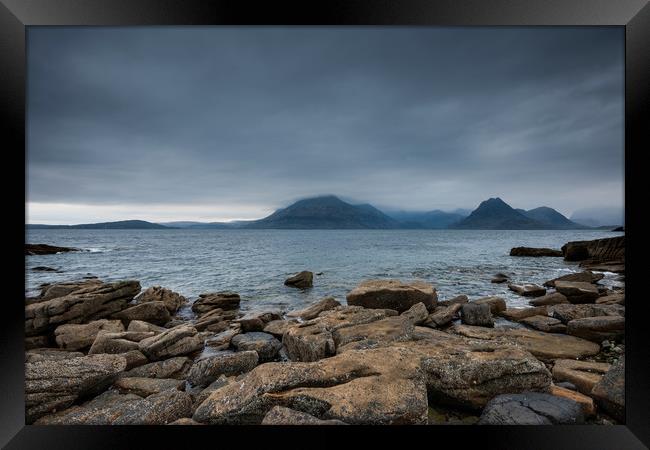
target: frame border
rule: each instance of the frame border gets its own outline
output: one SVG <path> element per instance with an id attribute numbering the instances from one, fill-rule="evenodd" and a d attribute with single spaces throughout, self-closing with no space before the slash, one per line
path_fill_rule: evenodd
<path id="1" fill-rule="evenodd" d="M 14 156 L 23 152 L 23 172 L 12 170 L 14 178 L 4 191 L 11 193 L 12 216 L 25 216 L 26 185 L 25 96 L 26 26 L 234 25 L 390 25 L 481 26 L 625 26 L 625 139 L 626 251 L 629 268 L 626 272 L 626 291 L 630 298 L 642 297 L 642 278 L 636 275 L 641 263 L 640 240 L 642 236 L 640 208 L 630 207 L 635 194 L 647 191 L 647 186 L 641 187 L 642 174 L 641 155 L 650 148 L 649 116 L 650 108 L 650 13 L 649 0 L 410 0 L 338 0 L 302 2 L 292 1 L 276 2 L 177 0 L 0 0 L 0 97 L 4 106 L 2 116 L 10 143 L 4 152 Z M 150 446 L 154 435 L 164 443 L 163 447 L 188 444 L 189 435 L 222 440 L 224 427 L 169 427 L 26 426 L 24 422 L 24 356 L 23 303 L 12 299 L 24 297 L 24 286 L 18 282 L 26 274 L 17 262 L 9 265 L 9 277 L 12 281 L 11 295 L 6 296 L 4 307 L 8 314 L 1 328 L 0 355 L 3 364 L 1 401 L 3 414 L 0 424 L 0 444 L 9 448 L 41 448 L 45 442 L 49 448 L 110 448 Z M 437 439 L 443 436 L 464 443 L 470 434 L 484 448 L 488 442 L 501 448 L 600 448 L 638 449 L 650 447 L 650 389 L 650 352 L 643 329 L 645 325 L 640 298 L 628 304 L 626 331 L 626 424 L 617 426 L 487 427 L 408 427 L 408 438 Z M 298 427 L 312 437 L 333 438 L 333 432 L 366 431 L 379 441 L 387 438 L 388 427 L 336 427 L 325 430 L 317 427 Z M 295 428 L 238 426 L 232 431 L 247 441 L 252 435 L 246 432 L 248 428 L 265 439 L 276 437 L 281 445 Z M 12 239 L 11 258 L 24 261 L 25 227 L 14 218 L 10 230 L 24 239 Z M 23 184 L 23 198 L 19 199 L 15 178 Z M 404 427 L 390 428 L 392 437 Z"/>

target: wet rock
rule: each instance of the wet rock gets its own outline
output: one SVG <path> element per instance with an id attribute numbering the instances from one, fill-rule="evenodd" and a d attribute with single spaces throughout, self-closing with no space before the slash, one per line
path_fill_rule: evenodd
<path id="1" fill-rule="evenodd" d="M 455 324 L 448 330 L 453 333 L 470 338 L 492 341 L 496 344 L 517 344 L 528 351 L 538 358 L 548 360 L 566 358 L 581 358 L 596 355 L 600 350 L 600 346 L 589 341 L 572 336 L 543 332 L 520 328 L 513 329 L 497 328 L 491 329 L 489 328 Z"/>
<path id="2" fill-rule="evenodd" d="M 299 273 L 286 279 L 284 283 L 287 286 L 304 289 L 305 288 L 309 288 L 313 286 L 313 273 L 309 271 L 303 271 Z"/>
<path id="3" fill-rule="evenodd" d="M 54 410 L 59 410 L 70 406 L 80 397 L 95 392 L 100 392 L 112 382 L 117 374 L 125 369 L 126 361 L 124 357 L 116 355 L 93 355 L 64 359 L 46 359 L 38 361 L 25 362 L 25 396 L 26 422 L 30 424 L 40 417 Z"/>
<path id="4" fill-rule="evenodd" d="M 510 256 L 535 257 L 562 257 L 563 255 L 562 251 L 560 250 L 545 248 L 519 247 L 511 248 Z"/>
<path id="5" fill-rule="evenodd" d="M 55 338 L 57 343 L 60 348 L 72 351 L 77 350 L 84 350 L 88 348 L 92 345 L 100 331 L 113 332 L 121 332 L 125 330 L 122 324 L 119 320 L 110 320 L 102 319 L 85 324 L 66 324 L 58 326 L 54 332 Z"/>
<path id="6" fill-rule="evenodd" d="M 547 287 L 555 287 L 555 282 L 559 281 L 576 282 L 596 283 L 605 276 L 601 273 L 595 273 L 591 271 L 582 271 L 584 272 L 572 273 L 550 280 L 546 281 L 543 285 Z"/>
<path id="7" fill-rule="evenodd" d="M 238 334 L 231 339 L 231 343 L 239 352 L 250 350 L 257 352 L 260 362 L 272 361 L 276 358 L 279 352 L 282 347 L 282 343 L 270 334 L 261 332 L 248 332 L 250 333 Z"/>
<path id="8" fill-rule="evenodd" d="M 158 301 L 151 301 L 149 302 L 143 303 L 130 307 L 112 315 L 112 318 L 121 320 L 125 323 L 128 323 L 133 320 L 137 320 L 159 325 L 163 325 L 169 321 L 171 317 L 166 305 L 162 302 Z"/>
<path id="9" fill-rule="evenodd" d="M 560 360 L 556 360 L 552 372 L 554 380 L 559 381 L 567 381 L 575 385 L 579 392 L 589 395 L 594 386 L 599 382 L 602 377 L 611 367 L 610 364 L 586 361 L 580 361 L 565 359 Z"/>
<path id="10" fill-rule="evenodd" d="M 590 283 L 580 282 L 558 281 L 554 283 L 557 291 L 565 296 L 569 302 L 573 304 L 590 303 L 594 303 L 599 296 L 598 290 L 596 286 Z"/>
<path id="11" fill-rule="evenodd" d="M 181 295 L 161 286 L 153 286 L 141 293 L 135 300 L 136 303 L 161 302 L 165 305 L 170 314 L 174 314 L 181 306 L 187 302 L 187 299 Z"/>
<path id="12" fill-rule="evenodd" d="M 118 354 L 128 352 L 134 350 L 139 350 L 139 342 L 154 335 L 152 332 L 124 332 L 116 333 L 101 331 L 100 330 L 88 353 L 91 354 L 100 354 L 104 353 L 109 354 Z"/>
<path id="13" fill-rule="evenodd" d="M 546 295 L 546 288 L 542 287 L 535 284 L 517 284 L 509 283 L 508 288 L 518 294 L 523 296 L 538 297 Z"/>
<path id="14" fill-rule="evenodd" d="M 361 283 L 346 295 L 348 305 L 355 306 L 361 306 L 365 308 L 384 309 L 393 309 L 400 313 L 405 311 L 415 304 L 422 302 L 428 310 L 432 310 L 436 306 L 437 300 L 437 294 L 435 289 L 429 284 L 422 282 L 403 283 L 397 280 L 369 280 Z"/>
<path id="15" fill-rule="evenodd" d="M 207 386 L 223 375 L 229 376 L 242 374 L 251 370 L 258 365 L 259 359 L 257 351 L 243 351 L 234 353 L 230 352 L 225 352 L 196 361 L 192 366 L 188 374 L 187 380 L 194 386 Z"/>
<path id="16" fill-rule="evenodd" d="M 548 313 L 546 307 L 542 306 L 541 307 L 521 308 L 508 308 L 505 310 L 500 312 L 499 315 L 509 320 L 519 322 L 528 317 L 537 316 L 544 316 Z"/>
<path id="17" fill-rule="evenodd" d="M 487 327 L 494 327 L 494 322 L 491 313 L 489 304 L 481 304 L 469 303 L 462 305 L 460 312 L 461 322 L 468 325 L 473 325 Z"/>
<path id="18" fill-rule="evenodd" d="M 240 324 L 243 332 L 249 332 L 262 331 L 269 322 L 282 319 L 282 315 L 280 311 L 258 311 L 256 312 L 251 312 L 239 319 L 235 320 L 235 322 Z"/>
<path id="19" fill-rule="evenodd" d="M 231 291 L 223 291 L 221 292 L 200 294 L 198 299 L 192 304 L 192 311 L 200 315 L 205 313 L 214 309 L 220 309 L 224 311 L 235 310 L 239 308 L 241 298 L 240 298 L 239 294 Z"/>
<path id="20" fill-rule="evenodd" d="M 429 315 L 422 325 L 432 328 L 439 328 L 443 327 L 447 325 L 459 317 L 458 313 L 463 305 L 462 303 L 458 303 L 448 306 L 441 306 L 436 308 L 433 313 Z"/>
<path id="21" fill-rule="evenodd" d="M 496 315 L 502 311 L 506 310 L 506 304 L 504 299 L 500 297 L 496 296 L 490 296 L 486 297 L 482 297 L 478 299 L 473 301 L 472 303 L 480 305 L 481 304 L 487 304 L 490 306 L 490 310 L 493 315 Z"/>
<path id="22" fill-rule="evenodd" d="M 532 328 L 543 332 L 552 333 L 566 333 L 566 326 L 560 320 L 544 315 L 534 315 L 536 316 L 527 317 L 521 320 L 520 322 Z"/>
<path id="23" fill-rule="evenodd" d="M 573 320 L 591 317 L 614 316 L 624 316 L 625 312 L 625 308 L 618 305 L 614 305 L 570 304 L 560 304 L 549 307 L 549 313 L 554 317 L 566 324 Z"/>
<path id="24" fill-rule="evenodd" d="M 557 385 L 551 385 L 549 392 L 552 395 L 568 399 L 576 402 L 581 405 L 585 417 L 590 417 L 595 415 L 596 409 L 593 399 L 590 397 L 580 393 L 573 390 L 567 389 Z"/>
<path id="25" fill-rule="evenodd" d="M 134 394 L 143 397 L 169 390 L 184 390 L 185 380 L 148 378 L 128 377 L 121 377 L 115 382 L 113 386 L 122 393 L 129 394 Z"/>
<path id="26" fill-rule="evenodd" d="M 240 329 L 234 329 L 230 328 L 209 338 L 205 340 L 205 346 L 211 348 L 215 350 L 224 350 L 230 348 L 230 343 L 233 337 L 241 333 Z"/>
<path id="27" fill-rule="evenodd" d="M 75 251 L 79 251 L 79 249 L 68 247 L 55 246 L 44 244 L 25 244 L 25 255 L 47 255 Z"/>
<path id="28" fill-rule="evenodd" d="M 546 306 L 558 304 L 565 304 L 570 302 L 567 299 L 563 294 L 557 292 L 553 292 L 548 294 L 529 300 L 529 304 L 533 306 Z"/>
<path id="29" fill-rule="evenodd" d="M 153 332 L 154 334 L 158 334 L 167 330 L 166 328 L 155 325 L 144 321 L 138 320 L 131 320 L 128 326 L 127 331 L 132 332 Z"/>
<path id="30" fill-rule="evenodd" d="M 592 389 L 590 394 L 596 401 L 601 408 L 617 420 L 621 422 L 625 422 L 625 358 L 623 355 L 605 374 L 599 382 Z"/>
<path id="31" fill-rule="evenodd" d="M 192 364 L 188 357 L 173 357 L 173 358 L 146 364 L 132 369 L 123 373 L 121 376 L 139 378 L 175 379 L 185 379 Z"/>
<path id="32" fill-rule="evenodd" d="M 491 284 L 492 283 L 498 284 L 507 282 L 509 280 L 509 276 L 505 274 L 501 273 L 497 273 L 491 280 Z"/>
<path id="33" fill-rule="evenodd" d="M 187 325 L 181 325 L 168 330 L 155 336 L 143 340 L 139 342 L 139 348 L 141 352 L 151 360 L 166 359 L 175 356 L 190 354 L 203 348 L 203 340 L 199 337 L 195 328 Z"/>
<path id="34" fill-rule="evenodd" d="M 581 405 L 572 400 L 544 393 L 531 392 L 519 394 L 507 394 L 496 397 L 487 404 L 478 423 L 480 425 L 540 425 L 563 424 L 579 424 L 584 423 L 584 415 Z"/>
<path id="35" fill-rule="evenodd" d="M 427 318 L 429 314 L 426 307 L 423 303 L 417 303 L 410 308 L 406 311 L 401 314 L 401 316 L 406 318 L 414 325 L 419 325 L 423 323 Z"/>
<path id="36" fill-rule="evenodd" d="M 342 305 L 333 297 L 326 297 L 314 304 L 313 304 L 306 308 L 301 310 L 289 312 L 287 315 L 289 317 L 298 317 L 304 320 L 310 320 L 315 318 L 322 312 L 330 310 Z"/>
<path id="37" fill-rule="evenodd" d="M 465 295 L 459 295 L 448 300 L 442 301 L 438 301 L 437 305 L 440 306 L 450 306 L 456 304 L 461 304 L 468 303 L 469 301 L 468 297 Z"/>
<path id="38" fill-rule="evenodd" d="M 281 339 L 282 337 L 289 327 L 296 325 L 298 321 L 294 319 L 290 320 L 274 320 L 266 324 L 263 330 L 263 332 L 271 334 L 275 337 Z"/>
<path id="39" fill-rule="evenodd" d="M 625 336 L 625 318 L 620 316 L 602 316 L 598 317 L 594 317 L 575 319 L 568 322 L 567 327 L 567 334 L 568 334 L 599 343 L 606 339 L 613 340 L 619 340 Z"/>
<path id="40" fill-rule="evenodd" d="M 65 295 L 36 303 L 25 305 L 25 336 L 33 336 L 53 331 L 57 326 L 68 323 L 73 324 L 86 323 L 99 319 L 105 318 L 125 308 L 130 300 L 140 291 L 140 284 L 136 281 L 123 281 L 112 283 L 94 283 L 71 292 Z"/>
<path id="41" fill-rule="evenodd" d="M 261 423 L 263 425 L 345 425 L 345 423 L 338 420 L 321 420 L 309 414 L 280 406 L 275 406 L 267 413 Z"/>

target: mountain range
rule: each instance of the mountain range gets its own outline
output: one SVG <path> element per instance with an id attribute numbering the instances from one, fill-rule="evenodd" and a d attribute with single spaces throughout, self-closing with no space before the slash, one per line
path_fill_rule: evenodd
<path id="1" fill-rule="evenodd" d="M 72 225 L 27 225 L 31 229 L 53 228 L 58 229 L 163 229 L 173 228 L 196 229 L 383 229 L 501 229 L 509 230 L 526 229 L 590 229 L 590 227 L 570 220 L 554 209 L 544 206 L 529 210 L 515 209 L 499 198 L 491 198 L 482 202 L 476 209 L 470 212 L 459 210 L 448 212 L 437 210 L 422 212 L 383 212 L 369 204 L 352 204 L 344 201 L 333 195 L 328 195 L 300 200 L 285 208 L 279 209 L 267 217 L 258 220 L 208 223 L 185 221 L 170 222 L 159 224 L 138 220 Z"/>

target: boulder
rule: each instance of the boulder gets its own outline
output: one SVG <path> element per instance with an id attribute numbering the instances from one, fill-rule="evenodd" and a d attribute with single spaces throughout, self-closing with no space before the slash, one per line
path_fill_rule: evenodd
<path id="1" fill-rule="evenodd" d="M 248 333 L 238 334 L 231 339 L 231 343 L 239 352 L 250 350 L 257 352 L 260 362 L 272 361 L 277 357 L 279 352 L 282 347 L 282 343 L 270 334 L 262 332 L 250 332 Z"/>
<path id="2" fill-rule="evenodd" d="M 447 306 L 441 306 L 436 308 L 433 313 L 428 316 L 425 320 L 422 325 L 432 328 L 441 328 L 447 325 L 457 318 L 460 310 L 463 305 L 462 303 L 458 303 Z"/>
<path id="3" fill-rule="evenodd" d="M 449 306 L 457 304 L 462 304 L 467 303 L 469 302 L 469 298 L 465 295 L 460 295 L 444 301 L 439 301 L 437 302 L 437 306 Z"/>
<path id="4" fill-rule="evenodd" d="M 80 249 L 68 247 L 54 246 L 46 244 L 25 244 L 25 255 L 46 255 L 76 251 Z"/>
<path id="5" fill-rule="evenodd" d="M 122 393 L 129 394 L 134 394 L 143 397 L 169 390 L 184 390 L 185 381 L 183 380 L 139 377 L 120 377 L 113 385 L 113 387 Z"/>
<path id="6" fill-rule="evenodd" d="M 568 399 L 576 402 L 581 405 L 585 417 L 590 417 L 595 415 L 596 409 L 593 399 L 590 397 L 575 391 L 556 385 L 552 384 L 549 391 L 550 394 L 556 396 Z"/>
<path id="7" fill-rule="evenodd" d="M 429 314 L 426 307 L 423 303 L 417 303 L 410 308 L 406 311 L 401 314 L 401 316 L 406 318 L 414 325 L 419 325 L 423 323 L 427 318 Z"/>
<path id="8" fill-rule="evenodd" d="M 403 283 L 397 280 L 369 280 L 361 283 L 346 295 L 348 305 L 376 309 L 390 309 L 398 311 L 400 313 L 405 311 L 415 304 L 422 302 L 428 310 L 432 310 L 436 306 L 437 300 L 437 294 L 435 289 L 429 284 L 422 282 Z"/>
<path id="9" fill-rule="evenodd" d="M 159 393 L 150 395 L 144 399 L 133 394 L 119 394 L 119 391 L 110 391 L 106 393 L 104 398 L 97 397 L 83 405 L 73 407 L 42 419 L 37 424 L 42 425 L 165 425 L 183 418 L 188 418 L 192 415 L 191 406 L 191 398 L 188 393 L 172 389 L 163 391 Z M 112 401 L 107 401 L 109 392 L 111 393 Z"/>
<path id="10" fill-rule="evenodd" d="M 287 286 L 304 289 L 313 287 L 313 273 L 309 271 L 303 271 L 299 273 L 286 279 L 284 283 Z"/>
<path id="11" fill-rule="evenodd" d="M 229 328 L 229 329 L 215 335 L 205 340 L 205 346 L 210 348 L 214 350 L 225 350 L 230 347 L 230 343 L 233 337 L 240 334 L 240 329 Z"/>
<path id="12" fill-rule="evenodd" d="M 309 414 L 280 406 L 274 406 L 265 416 L 261 423 L 263 425 L 345 425 L 345 423 L 335 419 L 327 420 L 322 420 Z"/>
<path id="13" fill-rule="evenodd" d="M 170 290 L 159 286 L 153 286 L 142 292 L 139 296 L 135 298 L 135 303 L 162 302 L 165 306 L 170 314 L 174 314 L 181 306 L 187 302 L 187 299 L 181 295 Z"/>
<path id="14" fill-rule="evenodd" d="M 342 305 L 333 297 L 326 297 L 316 303 L 311 305 L 307 308 L 295 311 L 290 312 L 286 315 L 289 317 L 298 317 L 304 320 L 310 320 L 315 318 L 322 312 L 330 310 Z"/>
<path id="15" fill-rule="evenodd" d="M 478 425 L 540 425 L 563 424 L 584 424 L 584 413 L 581 405 L 573 400 L 545 393 L 529 392 L 520 394 L 506 394 L 495 397 L 487 404 L 481 415 Z"/>
<path id="16" fill-rule="evenodd" d="M 203 348 L 203 340 L 199 337 L 196 329 L 188 325 L 180 325 L 157 335 L 147 338 L 139 342 L 139 348 L 141 352 L 151 360 L 157 360 L 189 354 L 197 351 Z"/>
<path id="17" fill-rule="evenodd" d="M 240 324 L 243 332 L 249 332 L 262 331 L 269 322 L 282 319 L 282 315 L 280 311 L 271 310 L 273 311 L 257 311 L 251 312 L 234 321 Z"/>
<path id="18" fill-rule="evenodd" d="M 90 279 L 88 280 L 79 280 L 54 283 L 46 283 L 41 286 L 41 291 L 39 296 L 30 300 L 33 302 L 37 302 L 49 300 L 56 298 L 65 296 L 79 290 L 89 288 L 98 287 L 104 284 L 98 279 Z"/>
<path id="19" fill-rule="evenodd" d="M 118 354 L 122 356 L 126 359 L 127 363 L 125 370 L 127 371 L 146 364 L 149 362 L 145 355 L 138 350 L 133 349 L 124 353 Z"/>
<path id="20" fill-rule="evenodd" d="M 239 308 L 240 302 L 240 298 L 239 294 L 231 291 L 223 291 L 221 292 L 200 294 L 198 299 L 192 304 L 192 311 L 198 314 L 203 314 L 214 309 L 220 309 L 224 311 L 235 310 Z"/>
<path id="21" fill-rule="evenodd" d="M 575 319 L 568 322 L 566 332 L 568 334 L 599 343 L 605 340 L 619 340 L 625 336 L 625 318 L 620 316 L 602 316 L 598 317 L 594 317 Z"/>
<path id="22" fill-rule="evenodd" d="M 506 304 L 504 299 L 500 297 L 496 296 L 489 296 L 487 297 L 482 297 L 478 299 L 473 301 L 472 303 L 480 305 L 481 304 L 487 304 L 490 306 L 490 310 L 493 315 L 495 315 L 506 309 Z"/>
<path id="23" fill-rule="evenodd" d="M 595 300 L 595 304 L 616 305 L 625 305 L 625 293 L 611 293 L 600 297 Z"/>
<path id="24" fill-rule="evenodd" d="M 175 379 L 185 379 L 192 364 L 188 357 L 174 357 L 166 360 L 149 363 L 132 369 L 123 373 L 121 376 L 137 378 Z"/>
<path id="25" fill-rule="evenodd" d="M 117 374 L 126 368 L 126 360 L 123 356 L 102 354 L 62 359 L 46 359 L 35 361 L 29 361 L 25 363 L 25 397 L 26 421 L 29 425 L 39 418 L 54 410 L 58 410 L 69 407 L 80 397 L 94 393 L 99 393 L 113 382 Z"/>
<path id="26" fill-rule="evenodd" d="M 226 385 L 231 381 L 234 380 L 234 376 L 229 378 L 223 375 L 216 380 L 211 383 L 202 390 L 199 386 L 200 391 L 193 395 L 192 415 L 195 412 L 197 407 L 202 403 L 216 390 Z"/>
<path id="27" fill-rule="evenodd" d="M 589 259 L 594 262 L 624 261 L 625 257 L 625 236 L 619 236 L 617 237 L 593 240 L 591 241 L 577 241 L 569 242 L 562 247 L 564 259 L 568 261 L 580 261 Z"/>
<path id="28" fill-rule="evenodd" d="M 187 377 L 188 382 L 194 386 L 207 386 L 223 375 L 229 376 L 242 374 L 251 370 L 258 365 L 259 359 L 257 351 L 252 351 L 230 352 L 225 352 L 196 361 L 192 366 Z"/>
<path id="29" fill-rule="evenodd" d="M 167 424 L 168 425 L 180 425 L 184 426 L 193 425 L 202 425 L 190 418 L 181 418 Z"/>
<path id="30" fill-rule="evenodd" d="M 409 316 L 400 316 L 390 317 L 369 323 L 356 325 L 337 329 L 332 334 L 333 339 L 336 347 L 336 352 L 339 353 L 355 348 L 366 348 L 370 346 L 375 346 L 397 341 L 401 341 L 410 340 L 414 331 L 414 324 Z"/>
<path id="31" fill-rule="evenodd" d="M 25 362 L 33 362 L 45 360 L 60 360 L 73 358 L 85 356 L 80 352 L 73 352 L 62 350 L 55 348 L 36 348 L 25 351 Z"/>
<path id="32" fill-rule="evenodd" d="M 491 283 L 493 283 L 498 284 L 507 282 L 510 279 L 508 275 L 502 273 L 498 273 L 491 279 Z"/>
<path id="33" fill-rule="evenodd" d="M 102 319 L 85 324 L 66 324 L 58 326 L 54 331 L 56 341 L 60 348 L 72 351 L 77 350 L 85 350 L 91 346 L 100 331 L 113 332 L 120 332 L 125 330 L 122 324 L 119 320 L 110 320 Z"/>
<path id="34" fill-rule="evenodd" d="M 600 273 L 595 273 L 591 271 L 584 271 L 582 272 L 572 273 L 544 282 L 543 285 L 547 287 L 555 287 L 555 282 L 560 281 L 577 282 L 596 283 L 604 277 L 604 274 Z"/>
<path id="35" fill-rule="evenodd" d="M 153 332 L 154 334 L 158 334 L 167 330 L 167 328 L 155 325 L 144 321 L 138 320 L 131 320 L 128 325 L 127 331 L 132 332 Z"/>
<path id="36" fill-rule="evenodd" d="M 555 287 L 557 291 L 565 296 L 569 302 L 573 304 L 590 303 L 594 303 L 599 296 L 598 290 L 596 286 L 590 283 L 582 282 L 560 281 L 555 281 Z"/>
<path id="37" fill-rule="evenodd" d="M 52 331 L 61 324 L 74 324 L 86 323 L 107 317 L 125 308 L 130 300 L 140 291 L 140 284 L 136 281 L 121 281 L 113 283 L 95 283 L 81 288 L 62 296 L 26 305 L 25 310 L 25 336 L 33 336 Z"/>
<path id="38" fill-rule="evenodd" d="M 494 347 L 485 352 L 473 350 L 463 338 L 444 337 L 437 340 L 393 342 L 388 346 L 362 350 L 351 350 L 332 357 L 309 363 L 297 362 L 261 364 L 241 378 L 213 392 L 196 410 L 193 417 L 197 422 L 215 424 L 259 424 L 274 406 L 284 406 L 326 420 L 335 419 L 351 424 L 425 424 L 427 420 L 427 395 L 454 403 L 480 408 L 493 396 L 504 391 L 540 390 L 547 389 L 550 384 L 550 375 L 544 366 L 527 352 L 515 348 L 501 349 Z"/>
<path id="39" fill-rule="evenodd" d="M 552 333 L 566 333 L 566 326 L 560 320 L 544 315 L 534 315 L 536 316 L 527 317 L 521 320 L 520 322 L 532 328 L 543 332 Z"/>
<path id="40" fill-rule="evenodd" d="M 511 249 L 510 256 L 531 257 L 562 257 L 563 255 L 562 251 L 554 249 L 546 248 L 520 247 L 516 247 Z"/>
<path id="41" fill-rule="evenodd" d="M 546 295 L 546 290 L 544 287 L 534 284 L 529 283 L 525 284 L 519 284 L 509 283 L 508 286 L 509 289 L 520 295 L 528 297 L 538 297 Z"/>
<path id="42" fill-rule="evenodd" d="M 549 360 L 567 358 L 581 358 L 598 354 L 600 350 L 600 346 L 589 341 L 572 336 L 543 332 L 521 328 L 510 329 L 502 328 L 489 328 L 455 324 L 448 330 L 453 333 L 470 338 L 492 341 L 497 344 L 510 345 L 517 345 L 525 349 L 540 359 Z"/>
<path id="43" fill-rule="evenodd" d="M 500 312 L 499 315 L 509 320 L 519 322 L 524 319 L 528 317 L 537 316 L 542 315 L 543 316 L 547 314 L 547 308 L 543 306 L 539 307 L 523 308 L 508 308 L 505 310 Z"/>
<path id="44" fill-rule="evenodd" d="M 562 294 L 557 292 L 553 292 L 542 296 L 532 299 L 527 302 L 532 306 L 546 306 L 558 304 L 562 304 L 569 303 L 568 299 Z"/>
<path id="45" fill-rule="evenodd" d="M 157 325 L 163 325 L 169 321 L 171 317 L 166 305 L 160 301 L 152 301 L 143 303 L 130 307 L 112 315 L 111 318 L 122 320 L 124 323 L 128 323 L 133 320 L 143 321 Z"/>
<path id="46" fill-rule="evenodd" d="M 591 390 L 590 394 L 601 408 L 615 419 L 621 422 L 625 422 L 625 358 L 623 355 L 605 374 L 599 382 Z"/>
<path id="47" fill-rule="evenodd" d="M 139 342 L 144 339 L 155 335 L 151 332 L 126 332 L 114 333 L 101 331 L 95 340 L 88 353 L 91 354 L 116 354 L 125 353 L 134 350 L 139 350 Z"/>
<path id="48" fill-rule="evenodd" d="M 619 316 L 623 317 L 625 313 L 625 307 L 617 305 L 573 304 L 559 304 L 549 307 L 548 312 L 554 317 L 566 324 L 573 320 L 591 317 L 614 316 Z"/>
<path id="49" fill-rule="evenodd" d="M 284 334 L 290 326 L 295 326 L 298 322 L 295 318 L 290 320 L 274 320 L 266 324 L 263 330 L 263 332 L 271 334 L 275 337 L 281 339 Z"/>
<path id="50" fill-rule="evenodd" d="M 229 327 L 230 322 L 238 317 L 237 311 L 225 311 L 219 308 L 216 308 L 202 314 L 194 323 L 194 327 L 199 331 L 206 331 L 219 332 L 223 331 Z"/>
<path id="51" fill-rule="evenodd" d="M 297 325 L 288 329 L 283 336 L 282 342 L 286 349 L 288 357 L 294 361 L 315 361 L 333 355 L 336 351 L 332 333 L 339 329 L 373 322 L 388 317 L 387 310 L 367 309 L 357 306 L 349 306 L 347 307 L 340 307 L 324 312 L 317 318 Z"/>
<path id="52" fill-rule="evenodd" d="M 461 322 L 468 325 L 472 325 L 488 327 L 494 327 L 494 322 L 491 313 L 490 306 L 487 304 L 481 304 L 469 303 L 461 306 L 460 312 Z"/>
<path id="53" fill-rule="evenodd" d="M 27 350 L 45 347 L 51 347 L 51 341 L 49 337 L 50 336 L 42 335 L 40 336 L 33 336 L 25 337 L 24 342 L 24 346 L 25 350 Z"/>
<path id="54" fill-rule="evenodd" d="M 554 381 L 567 381 L 575 385 L 579 392 L 589 395 L 594 386 L 599 382 L 602 377 L 611 367 L 609 364 L 596 362 L 584 361 L 579 361 L 567 359 L 556 360 L 552 372 Z"/>

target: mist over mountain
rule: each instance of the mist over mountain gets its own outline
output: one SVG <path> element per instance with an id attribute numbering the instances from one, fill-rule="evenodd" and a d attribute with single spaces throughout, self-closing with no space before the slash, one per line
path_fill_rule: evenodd
<path id="1" fill-rule="evenodd" d="M 571 220 L 591 227 L 624 225 L 625 219 L 624 208 L 614 207 L 593 207 L 589 208 L 583 208 L 575 211 L 570 218 Z"/>
<path id="2" fill-rule="evenodd" d="M 424 212 L 409 212 L 405 211 L 387 212 L 389 216 L 401 222 L 403 228 L 428 229 L 443 229 L 447 228 L 451 225 L 460 221 L 470 213 L 463 214 L 456 212 L 447 212 L 439 210 Z"/>

